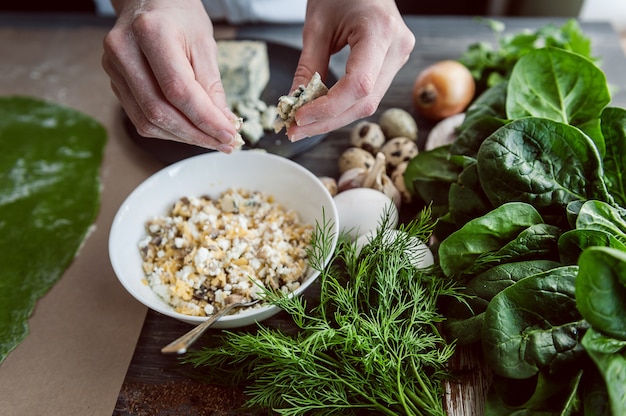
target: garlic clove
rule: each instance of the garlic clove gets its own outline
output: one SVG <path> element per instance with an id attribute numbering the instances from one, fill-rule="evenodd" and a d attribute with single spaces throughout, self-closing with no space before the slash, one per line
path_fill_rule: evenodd
<path id="1" fill-rule="evenodd" d="M 342 192 L 346 190 L 356 188 L 363 187 L 364 180 L 368 173 L 367 169 L 358 167 L 349 169 L 342 173 L 337 182 L 337 188 L 338 192 Z"/>

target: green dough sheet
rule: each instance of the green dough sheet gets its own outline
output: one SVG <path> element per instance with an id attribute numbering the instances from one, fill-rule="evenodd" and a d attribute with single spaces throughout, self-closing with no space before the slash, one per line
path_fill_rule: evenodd
<path id="1" fill-rule="evenodd" d="M 35 98 L 13 96 L 0 98 L 0 363 L 28 334 L 28 320 L 34 310 L 37 300 L 47 293 L 72 262 L 96 218 L 100 204 L 101 181 L 99 177 L 107 131 L 97 121 L 75 110 Z"/>

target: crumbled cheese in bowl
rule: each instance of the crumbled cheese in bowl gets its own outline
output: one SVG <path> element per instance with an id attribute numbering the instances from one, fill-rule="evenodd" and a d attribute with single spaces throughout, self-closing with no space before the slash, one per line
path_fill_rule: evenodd
<path id="1" fill-rule="evenodd" d="M 178 312 L 190 316 L 206 316 L 214 314 L 227 304 L 236 301 L 252 301 L 262 297 L 262 288 L 270 288 L 288 293 L 298 289 L 307 270 L 307 252 L 310 246 L 313 230 L 312 225 L 301 223 L 295 211 L 285 209 L 270 195 L 257 191 L 242 189 L 228 189 L 216 199 L 206 196 L 180 198 L 167 215 L 153 218 L 146 223 L 146 235 L 139 243 L 147 285 Z"/>

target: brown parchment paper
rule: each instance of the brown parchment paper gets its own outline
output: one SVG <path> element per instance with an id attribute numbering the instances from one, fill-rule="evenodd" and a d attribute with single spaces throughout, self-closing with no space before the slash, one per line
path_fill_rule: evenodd
<path id="1" fill-rule="evenodd" d="M 26 95 L 45 99 L 74 108 L 93 117 L 105 126 L 108 136 L 101 176 L 103 184 L 100 210 L 95 226 L 78 255 L 59 281 L 38 303 L 29 324 L 30 333 L 0 366 L 0 416 L 32 415 L 111 415 L 145 317 L 146 309 L 126 293 L 112 271 L 108 256 L 108 235 L 111 223 L 119 206 L 134 187 L 163 165 L 130 141 L 122 124 L 122 109 L 110 89 L 109 79 L 101 68 L 102 41 L 109 28 L 105 25 L 40 25 L 0 25 L 0 95 Z"/>

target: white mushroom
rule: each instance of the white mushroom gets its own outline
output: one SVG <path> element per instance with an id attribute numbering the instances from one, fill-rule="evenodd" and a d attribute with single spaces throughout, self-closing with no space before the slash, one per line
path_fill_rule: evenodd
<path id="1" fill-rule="evenodd" d="M 400 136 L 409 138 L 414 141 L 416 141 L 418 137 L 418 128 L 414 117 L 410 113 L 403 109 L 399 108 L 391 108 L 384 111 L 379 118 L 379 124 L 386 138 L 389 139 Z"/>
<path id="2" fill-rule="evenodd" d="M 403 203 L 411 203 L 412 199 L 411 195 L 406 188 L 406 184 L 404 180 L 404 174 L 409 162 L 403 162 L 394 169 L 391 174 L 390 177 L 396 188 L 400 192 L 402 199 Z"/>
<path id="3" fill-rule="evenodd" d="M 398 166 L 402 163 L 409 161 L 418 154 L 418 148 L 416 142 L 406 137 L 395 137 L 384 144 L 380 151 L 385 155 L 387 162 L 387 166 L 388 172 L 392 172 Z"/>
<path id="4" fill-rule="evenodd" d="M 374 156 L 366 150 L 356 147 L 350 147 L 341 154 L 338 160 L 338 165 L 340 173 L 342 173 L 352 168 L 361 168 L 368 169 L 374 164 L 375 160 Z"/>
<path id="5" fill-rule="evenodd" d="M 385 142 L 385 136 L 380 126 L 375 123 L 367 121 L 360 121 L 352 130 L 350 140 L 352 146 L 361 148 L 373 154 L 377 152 Z"/>
<path id="6" fill-rule="evenodd" d="M 389 177 L 386 173 L 386 160 L 385 156 L 382 152 L 378 152 L 375 159 L 375 163 L 369 170 L 363 181 L 363 187 L 373 188 L 382 192 L 391 198 L 398 209 L 400 209 L 401 203 L 401 195 Z"/>

